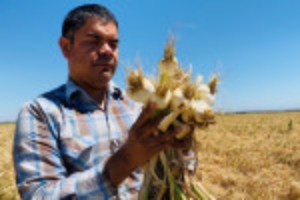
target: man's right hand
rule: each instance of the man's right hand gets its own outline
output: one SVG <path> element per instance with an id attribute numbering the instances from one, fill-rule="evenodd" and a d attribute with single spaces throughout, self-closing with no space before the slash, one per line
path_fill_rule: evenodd
<path id="1" fill-rule="evenodd" d="M 118 185 L 138 167 L 143 165 L 150 159 L 161 151 L 166 148 L 173 143 L 175 135 L 180 131 L 180 127 L 172 128 L 166 132 L 159 134 L 158 127 L 159 124 L 165 115 L 162 113 L 158 116 L 153 117 L 156 111 L 156 107 L 153 103 L 145 107 L 140 115 L 129 131 L 129 136 L 125 143 L 108 161 L 106 165 L 106 169 L 109 176 L 113 185 L 117 186 Z"/>

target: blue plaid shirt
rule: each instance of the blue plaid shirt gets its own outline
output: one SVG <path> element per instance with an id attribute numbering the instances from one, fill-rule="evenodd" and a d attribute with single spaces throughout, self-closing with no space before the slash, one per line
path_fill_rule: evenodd
<path id="1" fill-rule="evenodd" d="M 141 105 L 130 101 L 125 95 L 123 99 L 119 98 L 118 89 L 111 85 L 108 91 L 107 110 L 102 110 L 92 98 L 83 90 L 72 81 L 68 81 L 67 83 L 52 91 L 44 94 L 25 104 L 21 110 L 18 117 L 15 135 L 14 152 L 14 157 L 18 188 L 23 199 L 119 199 L 137 199 L 137 194 L 142 182 L 142 171 L 138 169 L 121 184 L 118 188 L 114 188 L 103 173 L 103 169 L 106 161 L 122 144 L 125 140 L 129 129 L 136 119 L 141 111 Z"/>

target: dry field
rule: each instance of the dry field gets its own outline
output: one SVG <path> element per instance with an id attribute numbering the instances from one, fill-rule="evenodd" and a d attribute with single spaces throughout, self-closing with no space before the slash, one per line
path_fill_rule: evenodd
<path id="1" fill-rule="evenodd" d="M 240 114 L 221 115 L 217 116 L 217 125 L 210 127 L 209 130 L 199 134 L 199 166 L 197 175 L 206 189 L 218 199 L 225 200 L 240 200 L 244 199 L 251 200 L 300 200 L 300 112 L 281 112 L 276 113 Z"/>
<path id="2" fill-rule="evenodd" d="M 14 123 L 0 123 L 0 156 L 1 154 L 0 163 L 0 199 L 7 200 L 12 200 L 19 199 L 17 191 L 16 192 L 15 178 L 12 160 L 12 153 L 13 137 L 14 133 L 15 125 Z"/>
<path id="3" fill-rule="evenodd" d="M 300 200 L 300 112 L 279 112 L 277 113 L 227 114 L 217 116 L 217 124 L 204 131 L 198 137 L 199 145 L 199 166 L 197 175 L 199 179 L 208 191 L 218 199 L 223 200 Z M 11 152 L 14 124 L 0 124 L 0 151 L 1 155 L 0 168 L 0 199 L 18 199 L 14 183 L 14 176 L 11 157 Z"/>

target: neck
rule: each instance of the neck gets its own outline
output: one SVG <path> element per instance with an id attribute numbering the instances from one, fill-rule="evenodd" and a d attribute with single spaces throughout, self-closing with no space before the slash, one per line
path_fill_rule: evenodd
<path id="1" fill-rule="evenodd" d="M 106 84 L 100 87 L 92 87 L 89 85 L 85 84 L 81 84 L 73 80 L 76 84 L 77 84 L 88 93 L 89 96 L 97 102 L 100 108 L 104 110 L 105 108 L 105 103 L 107 98 L 108 86 L 109 88 L 108 84 Z"/>
<path id="2" fill-rule="evenodd" d="M 94 89 L 90 89 L 90 88 L 88 89 L 84 88 L 87 93 L 97 102 L 100 107 L 100 108 L 104 110 L 105 108 L 105 104 L 107 97 L 107 93 L 108 87 L 102 87 L 104 88 Z"/>

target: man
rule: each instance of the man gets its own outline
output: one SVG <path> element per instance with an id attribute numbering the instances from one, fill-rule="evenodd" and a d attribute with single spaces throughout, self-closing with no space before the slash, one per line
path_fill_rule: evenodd
<path id="1" fill-rule="evenodd" d="M 179 131 L 180 127 L 171 129 L 168 133 L 156 136 L 153 133 L 158 131 L 157 126 L 161 119 L 151 119 L 155 107 L 152 103 L 141 111 L 140 106 L 130 100 L 115 86 L 110 82 L 116 70 L 118 61 L 118 24 L 112 13 L 100 5 L 90 4 L 77 7 L 66 16 L 62 29 L 62 35 L 59 42 L 63 55 L 68 60 L 69 78 L 67 83 L 25 104 L 19 114 L 16 130 L 14 148 L 14 158 L 17 177 L 17 182 L 20 194 L 23 199 L 109 199 L 113 198 L 126 199 L 137 199 L 137 193 L 141 185 L 142 175 L 140 168 L 153 156 L 173 143 L 173 136 Z"/>

